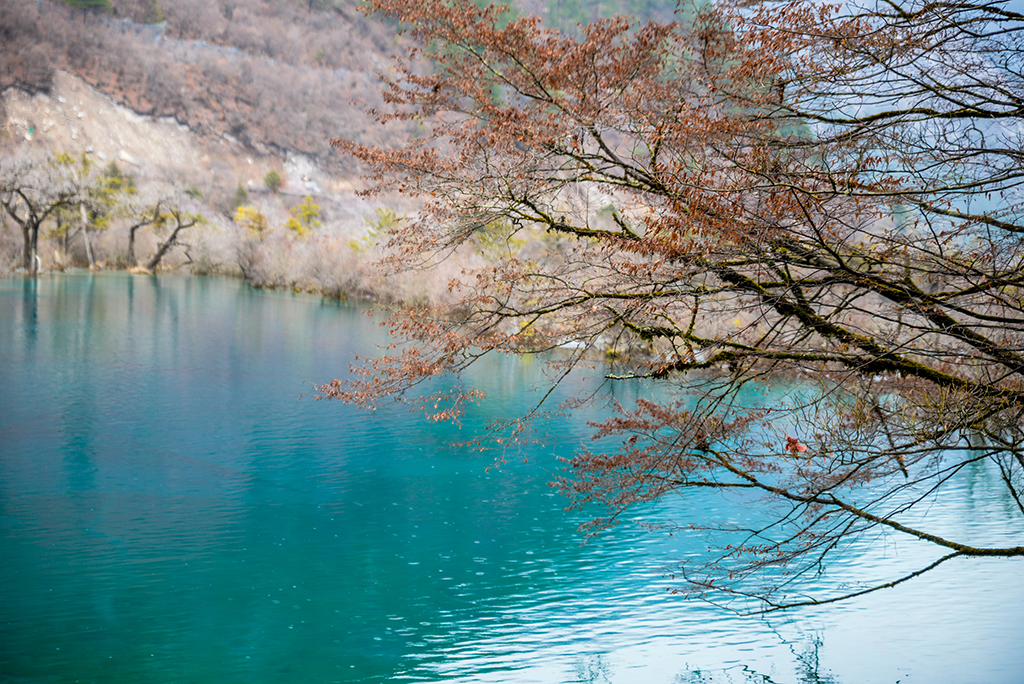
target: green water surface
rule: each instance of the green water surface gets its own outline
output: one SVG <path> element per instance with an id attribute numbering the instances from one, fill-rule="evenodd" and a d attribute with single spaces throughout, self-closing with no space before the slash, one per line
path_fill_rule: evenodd
<path id="1" fill-rule="evenodd" d="M 451 446 L 495 418 L 509 417 L 528 408 L 546 379 L 540 364 L 508 359 L 487 363 L 468 378 L 490 395 L 461 428 L 429 424 L 403 406 L 385 406 L 373 414 L 310 398 L 309 383 L 343 375 L 356 354 L 372 354 L 384 340 L 377 321 L 359 307 L 301 296 L 253 291 L 236 281 L 193 277 L 71 274 L 0 282 L 0 682 L 363 682 L 408 681 L 514 682 L 988 682 L 1024 682 L 1024 562 L 953 562 L 911 584 L 826 610 L 745 619 L 667 593 L 662 570 L 672 559 L 703 552 L 699 538 L 658 536 L 627 524 L 585 545 L 577 527 L 587 512 L 564 512 L 565 502 L 548 485 L 565 457 L 587 442 L 589 415 L 548 425 L 544 442 L 492 469 L 494 456 Z M 930 517 L 950 529 L 1020 537 L 1022 531 L 1001 500 L 988 500 L 990 472 L 971 473 Z M 752 514 L 742 503 L 710 496 L 665 503 L 652 513 L 671 514 L 675 505 L 725 519 Z M 882 545 L 846 559 L 830 579 L 890 561 L 897 552 Z M 597 379 L 575 378 L 567 389 L 596 386 Z"/>

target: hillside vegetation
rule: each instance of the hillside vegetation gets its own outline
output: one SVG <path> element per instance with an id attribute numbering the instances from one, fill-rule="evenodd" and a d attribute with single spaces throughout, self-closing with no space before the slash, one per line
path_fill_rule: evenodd
<path id="1" fill-rule="evenodd" d="M 426 133 L 415 120 L 380 126 L 366 110 L 384 106 L 382 74 L 390 74 L 391 56 L 404 48 L 394 28 L 357 12 L 358 0 L 2 0 L 0 8 L 0 158 L 22 155 L 37 167 L 61 155 L 88 159 L 96 171 L 115 163 L 136 182 L 141 196 L 156 197 L 172 188 L 194 188 L 202 200 L 190 200 L 205 222 L 181 234 L 160 261 L 160 268 L 238 275 L 259 286 L 301 288 L 330 293 L 418 303 L 446 297 L 450 273 L 410 274 L 384 279 L 372 268 L 388 225 L 417 209 L 415 204 L 386 193 L 369 200 L 357 197 L 362 169 L 354 158 L 332 150 L 328 141 L 339 136 L 370 145 L 394 146 Z M 152 226 L 131 230 L 141 206 L 120 208 L 104 223 L 62 225 L 49 218 L 40 228 L 38 252 L 29 262 L 45 272 L 75 266 L 127 268 L 155 253 L 167 238 Z M 640 19 L 671 16 L 673 5 L 663 0 L 520 0 L 517 11 L 543 17 L 546 24 L 576 32 L 578 23 L 626 12 Z M 25 267 L 25 240 L 0 212 L 0 272 Z M 321 210 L 301 232 L 288 227 L 311 201 Z M 481 257 L 471 249 L 450 267 L 457 270 Z M 263 217 L 264 227 L 252 229 L 253 216 Z"/>
<path id="2" fill-rule="evenodd" d="M 384 70 L 395 40 L 387 28 L 356 13 L 354 0 L 289 2 L 255 0 L 111 0 L 109 12 L 78 10 L 54 0 L 7 0 L 0 4 L 0 90 L 13 86 L 29 92 L 48 91 L 56 69 L 73 73 L 137 113 L 172 118 L 203 137 L 232 136 L 257 153 L 299 152 L 343 168 L 346 161 L 330 152 L 327 138 L 341 134 L 382 143 L 384 136 L 407 134 L 402 130 L 385 131 L 374 125 L 365 108 L 380 105 L 378 71 Z"/>
<path id="3" fill-rule="evenodd" d="M 339 135 L 368 145 L 419 134 L 414 126 L 379 127 L 366 110 L 382 105 L 380 73 L 388 73 L 391 55 L 401 47 L 394 29 L 357 12 L 358 0 L 5 0 L 0 5 L 0 92 L 12 86 L 31 93 L 50 90 L 57 69 L 77 75 L 117 102 L 140 114 L 171 118 L 205 139 L 228 135 L 258 154 L 302 153 L 333 167 L 334 173 L 353 178 L 360 172 L 350 159 L 332 152 L 327 140 Z M 667 0 L 521 0 L 515 4 L 521 13 L 539 15 L 549 24 L 572 32 L 578 24 L 621 13 L 641 20 L 670 17 L 675 5 Z"/>

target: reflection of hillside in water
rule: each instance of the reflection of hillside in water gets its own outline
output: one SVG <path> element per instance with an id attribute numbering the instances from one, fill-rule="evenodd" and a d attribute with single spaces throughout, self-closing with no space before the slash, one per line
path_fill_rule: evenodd
<path id="1" fill-rule="evenodd" d="M 355 353 L 372 354 L 384 340 L 375 320 L 355 308 L 301 296 L 255 292 L 231 280 L 81 275 L 0 282 L 0 554 L 0 670 L 30 682 L 69 676 L 96 681 L 212 681 L 487 681 L 882 682 L 908 674 L 921 681 L 1015 682 L 1017 617 L 1012 607 L 1024 594 L 1017 562 L 960 561 L 892 591 L 822 610 L 747 619 L 670 595 L 660 569 L 704 550 L 699 535 L 656 535 L 624 523 L 584 545 L 576 527 L 588 513 L 570 513 L 547 483 L 560 473 L 557 459 L 590 442 L 582 419 L 599 417 L 604 409 L 544 425 L 545 443 L 507 452 L 503 468 L 487 469 L 495 455 L 451 446 L 490 421 L 520 413 L 538 397 L 544 366 L 497 358 L 475 370 L 469 381 L 486 389 L 490 398 L 468 414 L 463 428 L 427 424 L 401 404 L 370 413 L 299 397 L 314 382 L 342 374 Z M 925 515 L 938 529 L 1012 536 L 1003 502 L 976 495 L 997 473 L 977 468 Z M 757 521 L 757 510 L 742 499 L 690 494 L 661 502 L 638 513 L 650 521 L 691 511 L 730 522 Z M 827 567 L 829 583 L 932 552 L 878 538 L 849 549 L 842 564 Z M 598 385 L 600 378 L 579 378 L 566 391 Z M 627 404 L 637 388 L 615 397 Z"/>

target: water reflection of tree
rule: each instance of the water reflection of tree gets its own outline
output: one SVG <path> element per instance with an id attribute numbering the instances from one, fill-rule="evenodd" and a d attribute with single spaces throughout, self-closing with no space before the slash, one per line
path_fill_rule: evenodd
<path id="1" fill-rule="evenodd" d="M 746 665 L 726 670 L 693 670 L 679 675 L 676 681 L 680 684 L 777 684 L 778 680 L 774 679 L 770 674 L 763 673 Z M 796 644 L 792 644 L 790 648 L 796 660 L 798 681 L 804 684 L 840 684 L 839 680 L 830 674 L 821 672 L 822 667 L 819 655 L 823 640 L 820 634 L 816 634 L 809 640 L 803 640 Z"/>
<path id="2" fill-rule="evenodd" d="M 803 650 L 794 653 L 800 666 L 800 681 L 809 684 L 838 684 L 838 680 L 830 674 L 821 674 L 820 650 L 823 644 L 823 640 L 821 634 L 815 634 L 811 640 L 802 642 Z"/>

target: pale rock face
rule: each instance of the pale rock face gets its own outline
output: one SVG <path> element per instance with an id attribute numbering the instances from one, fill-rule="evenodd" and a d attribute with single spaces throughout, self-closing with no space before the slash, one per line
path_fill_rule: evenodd
<path id="1" fill-rule="evenodd" d="M 56 71 L 51 94 L 39 93 L 31 95 L 12 88 L 2 94 L 8 118 L 2 127 L 16 139 L 20 138 L 55 152 L 60 151 L 75 155 L 85 152 L 93 154 L 100 160 L 117 159 L 130 166 L 127 170 L 145 175 L 176 176 L 195 172 L 199 156 L 198 143 L 188 129 L 177 124 L 140 115 L 116 103 L 78 78 L 64 72 Z"/>
<path id="2" fill-rule="evenodd" d="M 104 165 L 114 161 L 139 181 L 187 182 L 206 191 L 220 186 L 222 192 L 233 192 L 239 183 L 255 195 L 265 195 L 264 175 L 272 168 L 281 169 L 285 182 L 280 195 L 296 197 L 312 194 L 346 233 L 361 234 L 366 228 L 364 216 L 372 216 L 376 204 L 355 195 L 362 186 L 361 182 L 350 177 L 333 173 L 311 156 L 290 152 L 282 162 L 279 156 L 260 154 L 230 136 L 204 138 L 173 118 L 142 115 L 116 102 L 78 77 L 62 71 L 55 71 L 50 92 L 32 94 L 13 88 L 0 92 L 0 149 L 27 146 L 53 153 L 64 152 L 76 157 L 84 152 L 95 162 Z M 406 200 L 396 198 L 387 201 L 407 213 L 414 208 Z"/>
<path id="3" fill-rule="evenodd" d="M 325 183 L 326 178 L 323 172 L 315 161 L 305 155 L 294 153 L 289 153 L 284 165 L 287 178 L 291 181 L 290 185 L 284 188 L 284 191 L 299 194 L 319 194 Z"/>

